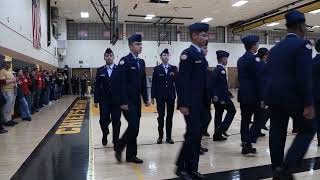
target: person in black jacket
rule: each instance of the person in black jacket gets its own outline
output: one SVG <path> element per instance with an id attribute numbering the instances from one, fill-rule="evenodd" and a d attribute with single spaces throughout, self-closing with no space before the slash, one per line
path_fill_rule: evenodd
<path id="1" fill-rule="evenodd" d="M 81 94 L 81 96 L 79 97 L 84 98 L 87 91 L 87 79 L 86 74 L 83 74 L 80 80 Z"/>
<path id="2" fill-rule="evenodd" d="M 96 108 L 99 107 L 100 113 L 100 119 L 99 123 L 103 134 L 102 143 L 104 146 L 108 144 L 107 136 L 109 133 L 108 125 L 112 122 L 113 132 L 113 144 L 116 144 L 118 142 L 120 130 L 121 122 L 120 123 L 121 111 L 120 106 L 121 102 L 120 97 L 121 99 L 121 83 L 119 83 L 120 79 L 120 75 L 118 71 L 118 66 L 114 64 L 113 59 L 114 61 L 114 55 L 111 49 L 109 47 L 104 54 L 104 59 L 107 64 L 97 69 L 94 90 L 94 104 Z"/>
<path id="3" fill-rule="evenodd" d="M 172 65 L 168 63 L 170 55 L 168 49 L 166 49 L 160 54 L 162 63 L 154 68 L 152 79 L 152 85 L 151 92 L 152 102 L 154 105 L 154 99 L 156 99 L 158 115 L 158 127 L 159 137 L 157 141 L 158 145 L 162 143 L 164 123 L 165 111 L 165 107 L 167 107 L 166 128 L 166 142 L 170 144 L 174 144 L 171 134 L 172 128 L 172 121 L 174 110 L 175 101 L 176 95 L 176 82 L 177 67 Z"/>

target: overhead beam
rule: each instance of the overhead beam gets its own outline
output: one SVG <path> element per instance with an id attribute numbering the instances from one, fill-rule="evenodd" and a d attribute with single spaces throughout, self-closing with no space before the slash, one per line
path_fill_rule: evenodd
<path id="1" fill-rule="evenodd" d="M 146 24 L 155 24 L 153 22 L 139 21 L 123 21 L 126 23 L 131 23 Z M 165 23 L 168 25 L 184 25 L 184 23 Z"/>
<path id="2" fill-rule="evenodd" d="M 232 31 L 233 33 L 237 33 L 245 31 L 256 28 L 265 24 L 268 24 L 274 22 L 279 21 L 285 18 L 284 15 L 289 11 L 293 9 L 299 10 L 300 11 L 304 13 L 306 13 L 310 12 L 314 10 L 320 9 L 320 2 L 318 1 L 314 1 L 309 3 L 308 3 L 291 9 L 286 11 L 281 12 L 276 14 L 253 21 L 247 23 L 233 28 Z"/>
<path id="3" fill-rule="evenodd" d="M 180 17 L 166 16 L 156 16 L 153 18 L 167 18 L 180 19 L 191 20 L 195 18 L 191 17 Z M 144 17 L 142 18 L 146 17 L 146 15 L 142 15 L 132 14 L 128 14 L 128 16 L 133 17 Z"/>

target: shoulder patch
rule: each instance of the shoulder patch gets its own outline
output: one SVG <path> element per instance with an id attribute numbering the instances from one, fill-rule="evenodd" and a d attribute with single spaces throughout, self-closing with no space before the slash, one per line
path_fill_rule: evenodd
<path id="1" fill-rule="evenodd" d="M 124 60 L 120 60 L 119 65 L 122 65 L 126 62 Z"/>
<path id="2" fill-rule="evenodd" d="M 182 54 L 180 58 L 181 60 L 185 60 L 189 57 L 185 54 Z"/>
<path id="3" fill-rule="evenodd" d="M 221 72 L 222 74 L 226 74 L 225 70 L 222 70 Z"/>
<path id="4" fill-rule="evenodd" d="M 258 62 L 260 62 L 260 58 L 258 57 L 257 56 L 255 60 Z"/>
<path id="5" fill-rule="evenodd" d="M 306 46 L 307 49 L 311 50 L 312 48 L 311 44 L 307 43 Z"/>

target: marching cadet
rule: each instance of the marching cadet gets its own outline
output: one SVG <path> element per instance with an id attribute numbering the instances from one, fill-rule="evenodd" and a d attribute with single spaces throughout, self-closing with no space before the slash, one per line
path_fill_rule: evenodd
<path id="1" fill-rule="evenodd" d="M 228 135 L 227 133 L 226 133 L 230 126 L 233 120 L 236 113 L 236 110 L 234 105 L 231 99 L 233 96 L 231 92 L 229 91 L 227 79 L 226 68 L 225 68 L 228 62 L 229 53 L 221 50 L 216 52 L 218 63 L 217 67 L 214 70 L 214 72 L 211 87 L 212 85 L 212 94 L 215 110 L 215 115 L 214 119 L 215 123 L 215 132 L 213 136 L 213 141 L 222 141 L 227 139 Z M 224 111 L 226 109 L 227 113 L 223 121 L 222 120 L 222 119 Z"/>
<path id="2" fill-rule="evenodd" d="M 258 52 L 256 56 L 256 60 L 258 63 L 259 72 L 260 84 L 260 88 L 262 99 L 262 101 L 264 101 L 265 92 L 267 81 L 267 70 L 268 52 L 269 50 L 266 48 L 259 48 Z M 270 111 L 267 106 L 263 105 L 265 104 L 263 103 L 261 109 L 260 114 L 261 112 L 261 124 L 263 125 L 259 132 L 257 136 L 261 137 L 265 136 L 265 134 L 261 132 L 261 129 L 268 130 L 268 129 L 266 126 L 266 124 L 270 117 Z M 256 120 L 257 117 L 255 115 L 254 119 Z"/>
<path id="3" fill-rule="evenodd" d="M 128 122 L 128 127 L 121 138 L 119 140 L 115 150 L 116 150 L 115 156 L 118 161 L 121 162 L 121 154 L 126 146 L 126 161 L 136 163 L 143 163 L 143 160 L 137 158 L 137 138 L 139 131 L 140 122 L 141 114 L 141 95 L 146 106 L 150 106 L 151 103 L 148 100 L 146 81 L 145 61 L 137 56 L 141 54 L 142 48 L 142 38 L 140 34 L 134 34 L 128 38 L 130 53 L 119 61 L 119 70 L 122 77 L 121 81 L 123 88 L 123 93 L 122 102 L 121 108 L 123 111 L 124 116 Z"/>
<path id="4" fill-rule="evenodd" d="M 157 141 L 158 144 L 161 144 L 162 142 L 164 131 L 163 133 L 164 123 L 165 111 L 165 107 L 167 107 L 166 126 L 166 143 L 175 144 L 171 137 L 172 127 L 172 121 L 174 110 L 175 101 L 176 95 L 176 81 L 177 67 L 169 64 L 170 53 L 166 48 L 160 55 L 162 63 L 154 68 L 152 79 L 152 86 L 151 90 L 152 104 L 154 104 L 154 99 L 156 99 L 158 115 L 158 127 L 159 137 Z"/>
<path id="5" fill-rule="evenodd" d="M 315 98 L 314 102 L 317 122 L 317 134 L 318 146 L 320 146 L 320 94 L 315 92 L 320 92 L 320 38 L 316 43 L 315 48 L 317 52 L 317 54 L 313 59 L 313 90 Z"/>
<path id="6" fill-rule="evenodd" d="M 211 101 L 210 84 L 211 79 L 212 75 L 212 71 L 208 69 L 207 72 L 207 85 L 208 87 L 207 91 L 208 99 L 208 104 L 205 109 L 204 116 L 205 116 L 204 121 L 204 123 L 203 136 L 210 137 L 210 134 L 208 132 L 208 128 L 212 118 L 211 113 Z M 203 52 L 205 57 L 207 56 L 208 50 L 208 41 L 205 46 L 202 47 L 202 52 Z M 204 151 L 205 152 L 209 151 L 205 148 L 201 147 L 200 152 Z"/>
<path id="7" fill-rule="evenodd" d="M 306 33 L 305 15 L 297 10 L 290 10 L 285 16 L 287 29 L 288 33 L 284 39 L 279 42 L 276 46 L 271 49 L 269 53 L 268 70 L 268 80 L 266 94 L 266 103 L 269 107 L 271 112 L 271 120 L 269 146 L 273 172 L 273 180 L 283 179 L 290 180 L 295 178 L 291 175 L 292 170 L 298 166 L 303 158 L 315 134 L 315 125 L 312 86 L 312 48 L 310 42 L 303 39 Z M 284 157 L 284 150 L 287 134 L 288 122 L 290 116 L 297 118 L 298 133 L 293 141 L 291 146 L 287 152 L 286 157 Z"/>
<path id="8" fill-rule="evenodd" d="M 207 97 L 206 93 L 207 85 L 207 73 L 208 63 L 201 49 L 201 47 L 205 46 L 208 39 L 208 31 L 209 25 L 204 23 L 196 23 L 189 26 L 190 35 L 192 43 L 191 46 L 183 51 L 180 58 L 178 81 L 177 91 L 178 97 L 178 107 L 180 111 L 184 116 L 186 124 L 186 129 L 185 140 L 183 144 L 176 163 L 177 166 L 176 175 L 183 179 L 205 179 L 204 175 L 200 174 L 198 170 L 199 157 L 202 133 L 202 114 L 203 110 L 207 104 Z"/>
<path id="9" fill-rule="evenodd" d="M 107 48 L 104 54 L 104 59 L 107 64 L 97 69 L 94 91 L 94 102 L 95 107 L 99 107 L 100 113 L 100 121 L 99 121 L 103 136 L 102 140 L 102 144 L 105 146 L 108 142 L 107 137 L 109 133 L 108 125 L 112 122 L 113 134 L 113 143 L 115 146 L 119 138 L 120 128 L 121 124 L 120 120 L 121 114 L 120 103 L 121 105 L 121 83 L 119 83 L 121 79 L 118 68 L 118 66 L 114 64 L 114 54 L 110 48 Z"/>
<path id="10" fill-rule="evenodd" d="M 210 137 L 209 133 L 208 132 L 208 127 L 210 123 L 212 118 L 211 113 L 211 100 L 209 86 L 212 73 L 212 71 L 208 68 L 207 71 L 207 84 L 206 95 L 206 99 L 207 103 L 206 104 L 204 107 L 201 119 L 202 119 L 202 126 L 201 124 L 202 130 L 202 136 Z M 207 41 L 205 46 L 202 46 L 201 48 L 204 55 L 206 57 L 208 53 L 208 41 Z M 208 151 L 208 149 L 206 148 L 201 144 L 200 149 L 200 155 L 204 155 L 206 151 L 207 153 Z M 207 66 L 208 67 L 208 63 Z"/>
<path id="11" fill-rule="evenodd" d="M 256 149 L 252 147 L 252 143 L 256 142 L 257 135 L 261 126 L 259 121 L 254 121 L 254 122 L 250 129 L 250 122 L 253 115 L 254 114 L 258 116 L 260 111 L 261 101 L 259 85 L 259 76 L 257 63 L 255 55 L 258 49 L 258 45 L 259 37 L 250 35 L 241 39 L 245 47 L 246 51 L 244 55 L 240 57 L 237 63 L 238 75 L 239 86 L 238 95 L 238 100 L 240 104 L 241 114 L 241 128 L 242 154 L 246 155 L 249 154 L 256 154 Z"/>

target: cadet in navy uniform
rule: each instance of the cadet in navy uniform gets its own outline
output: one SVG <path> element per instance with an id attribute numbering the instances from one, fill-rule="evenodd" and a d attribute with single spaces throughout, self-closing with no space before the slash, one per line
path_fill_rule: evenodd
<path id="1" fill-rule="evenodd" d="M 106 62 L 106 65 L 101 67 L 97 69 L 95 84 L 94 93 L 94 98 L 95 108 L 99 105 L 100 115 L 100 119 L 99 123 L 103 134 L 102 143 L 104 146 L 108 144 L 107 136 L 109 133 L 109 129 L 108 127 L 111 121 L 112 122 L 113 134 L 113 142 L 114 146 L 118 142 L 121 124 L 120 120 L 121 114 L 120 104 L 122 104 L 121 99 L 122 94 L 121 93 L 121 83 L 119 83 L 121 77 L 120 76 L 117 65 L 115 65 L 113 61 L 114 59 L 114 55 L 111 49 L 107 48 L 104 54 L 104 58 Z"/>
<path id="2" fill-rule="evenodd" d="M 211 75 L 212 75 L 212 71 L 208 68 L 207 71 L 207 82 L 206 99 L 207 103 L 203 109 L 202 118 L 202 126 L 201 124 L 202 130 L 202 136 L 210 137 L 210 135 L 208 132 L 208 127 L 210 123 L 212 118 L 211 113 L 211 100 L 209 87 Z M 207 41 L 205 46 L 202 46 L 201 48 L 204 55 L 206 57 L 208 53 L 208 41 Z M 200 148 L 200 155 L 204 155 L 206 151 L 207 153 L 208 151 L 209 150 L 201 145 Z M 208 67 L 208 63 L 207 66 Z"/>
<path id="3" fill-rule="evenodd" d="M 141 159 L 137 158 L 137 138 L 139 131 L 140 122 L 141 114 L 141 95 L 146 106 L 150 106 L 150 102 L 148 100 L 146 81 L 145 62 L 137 56 L 142 52 L 142 45 L 141 40 L 142 38 L 140 34 L 134 34 L 128 38 L 129 46 L 131 52 L 126 56 L 122 58 L 119 62 L 119 68 L 122 78 L 124 89 L 123 102 L 124 102 L 121 106 L 121 108 L 125 117 L 128 122 L 128 127 L 122 137 L 117 144 L 115 156 L 118 161 L 121 162 L 121 154 L 126 146 L 126 161 L 136 163 L 144 163 Z"/>
<path id="4" fill-rule="evenodd" d="M 210 134 L 208 132 L 208 128 L 210 123 L 212 119 L 211 112 L 211 98 L 210 83 L 212 76 L 212 71 L 208 69 L 207 72 L 207 85 L 208 87 L 207 92 L 208 104 L 206 108 L 205 107 L 204 118 L 204 123 L 203 136 L 210 137 Z M 208 41 L 205 46 L 202 47 L 202 52 L 203 52 L 205 57 L 207 56 L 208 50 Z M 201 154 L 208 151 L 206 148 L 201 147 L 200 150 Z"/>
<path id="5" fill-rule="evenodd" d="M 319 94 L 320 90 L 320 40 L 317 40 L 315 47 L 317 54 L 313 59 L 313 90 L 315 98 L 314 102 L 316 115 L 317 127 L 317 134 L 318 146 L 320 146 L 320 92 Z M 319 93 L 316 93 L 317 92 Z"/>
<path id="6" fill-rule="evenodd" d="M 270 137 L 269 141 L 271 161 L 274 174 L 273 180 L 284 179 L 295 179 L 290 173 L 292 169 L 299 165 L 308 148 L 315 133 L 315 126 L 313 100 L 312 85 L 312 48 L 309 41 L 303 39 L 306 33 L 305 17 L 303 13 L 293 10 L 288 12 L 285 16 L 288 33 L 284 39 L 279 42 L 276 46 L 271 49 L 269 53 L 268 72 L 268 80 L 266 94 L 266 104 L 270 107 L 271 115 Z M 290 116 L 297 117 L 297 122 L 298 132 L 292 144 L 287 153 L 286 157 L 284 157 L 284 150 L 287 134 L 288 121 Z"/>
<path id="7" fill-rule="evenodd" d="M 156 99 L 158 115 L 158 127 L 159 137 L 157 141 L 158 144 L 161 144 L 162 142 L 164 131 L 163 133 L 164 123 L 165 111 L 165 107 L 167 107 L 166 126 L 166 142 L 170 144 L 175 144 L 171 137 L 172 127 L 172 121 L 174 110 L 175 101 L 176 95 L 176 86 L 175 84 L 177 71 L 177 67 L 173 66 L 168 63 L 170 55 L 168 49 L 166 49 L 160 54 L 162 63 L 154 68 L 152 79 L 152 85 L 151 92 L 152 102 L 154 105 L 154 98 Z"/>
<path id="8" fill-rule="evenodd" d="M 180 111 L 184 116 L 186 124 L 186 129 L 185 140 L 184 142 L 176 163 L 177 167 L 176 175 L 183 179 L 205 179 L 204 175 L 198 173 L 198 168 L 200 148 L 202 134 L 203 116 L 202 114 L 203 110 L 207 104 L 207 96 L 206 92 L 207 86 L 207 73 L 208 63 L 201 49 L 202 46 L 205 46 L 208 39 L 208 32 L 209 25 L 204 23 L 196 23 L 189 26 L 190 35 L 192 42 L 191 46 L 183 51 L 180 58 L 178 81 L 177 91 L 178 97 L 178 107 Z"/>
<path id="9" fill-rule="evenodd" d="M 269 50 L 266 48 L 259 48 L 258 52 L 256 56 L 256 60 L 258 63 L 260 83 L 260 89 L 261 93 L 260 93 L 262 97 L 262 101 L 264 101 L 265 92 L 267 81 L 267 70 L 268 52 Z M 265 136 L 265 134 L 261 132 L 261 129 L 268 130 L 268 129 L 266 126 L 266 124 L 270 117 L 270 111 L 267 106 L 264 105 L 264 102 L 262 105 L 263 106 L 261 109 L 261 124 L 263 125 L 260 130 L 258 136 L 263 137 L 261 136 Z"/>
<path id="10" fill-rule="evenodd" d="M 239 86 L 238 95 L 238 101 L 240 102 L 241 116 L 241 128 L 242 154 L 256 154 L 256 149 L 251 146 L 256 140 L 257 135 L 260 127 L 259 125 L 259 121 L 254 121 L 253 125 L 249 128 L 253 114 L 258 115 L 260 110 L 261 99 L 260 94 L 258 66 L 255 55 L 258 49 L 258 46 L 259 36 L 250 36 L 243 37 L 242 42 L 244 43 L 246 51 L 244 55 L 240 57 L 237 63 L 238 75 Z"/>
<path id="11" fill-rule="evenodd" d="M 231 99 L 233 96 L 228 87 L 227 76 L 225 67 L 226 67 L 228 60 L 229 54 L 228 52 L 220 50 L 216 52 L 218 63 L 217 67 L 214 70 L 212 82 L 211 84 L 212 88 L 212 95 L 215 108 L 215 115 L 214 119 L 215 123 L 215 133 L 213 136 L 213 141 L 222 141 L 227 139 L 228 135 L 227 133 L 226 133 L 230 126 L 233 120 L 236 113 L 236 110 L 234 105 Z M 228 111 L 225 117 L 223 122 L 222 120 L 224 110 Z M 225 137 L 222 136 L 224 135 Z"/>

